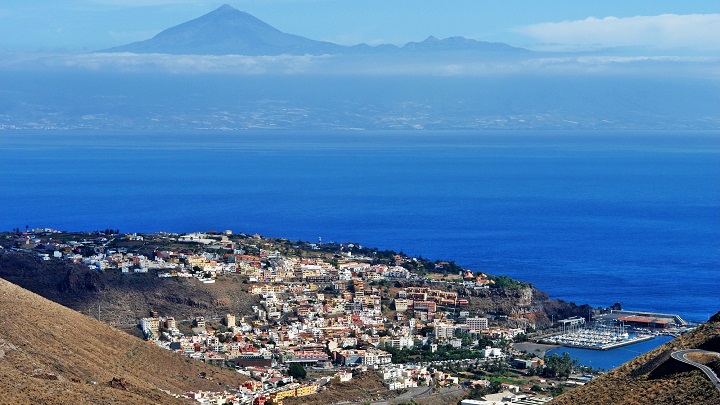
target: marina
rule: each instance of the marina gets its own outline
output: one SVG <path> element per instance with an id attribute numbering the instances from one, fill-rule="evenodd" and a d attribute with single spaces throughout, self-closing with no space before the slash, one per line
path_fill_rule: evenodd
<path id="1" fill-rule="evenodd" d="M 550 350 L 546 353 L 546 357 L 555 354 L 561 356 L 565 353 L 569 354 L 571 358 L 578 360 L 578 364 L 596 369 L 608 371 L 613 369 L 634 358 L 658 347 L 672 340 L 671 336 L 660 335 L 652 339 L 605 350 L 590 350 L 586 348 L 562 347 L 557 347 Z"/>
<path id="2" fill-rule="evenodd" d="M 623 333 L 599 332 L 595 330 L 587 329 L 576 331 L 546 338 L 541 341 L 544 343 L 557 344 L 568 347 L 598 350 L 607 350 L 632 344 L 654 339 L 655 335 L 636 334 L 632 335 L 627 333 Z"/>
<path id="3" fill-rule="evenodd" d="M 620 331 L 609 331 L 604 328 L 580 328 L 578 329 L 554 335 L 544 337 L 541 341 L 543 343 L 561 345 L 567 347 L 580 348 L 598 350 L 607 350 L 632 344 L 654 339 L 656 335 L 650 334 L 642 334 L 625 332 L 621 329 Z"/>
<path id="4" fill-rule="evenodd" d="M 558 321 L 560 332 L 545 336 L 539 340 L 541 343 L 560 345 L 573 348 L 600 350 L 608 350 L 655 339 L 658 335 L 677 336 L 690 325 L 680 317 L 673 314 L 663 314 L 628 311 L 612 311 L 609 313 L 600 315 L 594 318 L 591 326 L 585 323 L 585 318 L 575 317 Z"/>

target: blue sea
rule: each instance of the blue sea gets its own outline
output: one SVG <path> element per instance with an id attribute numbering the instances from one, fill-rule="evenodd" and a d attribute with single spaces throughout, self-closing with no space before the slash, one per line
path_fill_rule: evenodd
<path id="1" fill-rule="evenodd" d="M 119 229 L 123 232 L 226 230 L 309 241 L 353 242 L 427 258 L 454 260 L 465 268 L 528 281 L 554 298 L 606 307 L 618 301 L 627 309 L 677 313 L 690 320 L 705 320 L 720 307 L 720 132 L 648 131 L 332 131 L 122 132 L 88 131 L 3 131 L 0 135 L 0 229 L 46 227 L 64 230 Z"/>

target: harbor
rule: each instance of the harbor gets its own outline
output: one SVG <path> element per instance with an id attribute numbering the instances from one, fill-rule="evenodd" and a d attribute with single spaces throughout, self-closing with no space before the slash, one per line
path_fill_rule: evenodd
<path id="1" fill-rule="evenodd" d="M 607 350 L 593 350 L 585 348 L 578 348 L 561 346 L 548 350 L 545 356 L 551 356 L 555 354 L 561 356 L 565 353 L 569 354 L 571 358 L 578 360 L 578 364 L 598 370 L 602 370 L 606 371 L 611 370 L 627 362 L 634 358 L 658 347 L 672 340 L 672 336 L 660 335 L 652 339 L 625 345 Z"/>
<path id="2" fill-rule="evenodd" d="M 632 344 L 654 339 L 656 335 L 648 334 L 631 334 L 626 332 L 622 333 L 610 332 L 592 329 L 579 329 L 579 330 L 546 337 L 541 340 L 542 343 L 560 345 L 567 347 L 579 348 L 597 350 L 607 350 Z"/>
<path id="3" fill-rule="evenodd" d="M 588 317 L 588 322 L 583 317 L 574 317 L 558 321 L 559 332 L 544 336 L 537 341 L 547 344 L 560 345 L 573 348 L 597 350 L 608 350 L 651 340 L 660 335 L 677 336 L 688 329 L 690 324 L 677 315 L 671 314 L 662 314 L 632 311 L 611 311 L 608 313 L 599 315 L 593 318 Z"/>

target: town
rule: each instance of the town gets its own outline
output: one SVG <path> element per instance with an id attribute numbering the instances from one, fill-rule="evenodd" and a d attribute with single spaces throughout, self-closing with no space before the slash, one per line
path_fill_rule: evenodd
<path id="1" fill-rule="evenodd" d="M 453 263 L 413 258 L 393 252 L 382 252 L 350 243 L 297 242 L 263 238 L 258 235 L 234 235 L 232 231 L 182 234 L 121 234 L 115 230 L 86 233 L 69 233 L 49 229 L 18 230 L 4 234 L 3 249 L 34 251 L 45 261 L 58 260 L 84 264 L 96 272 L 114 272 L 130 278 L 138 274 L 201 284 L 231 283 L 252 298 L 251 312 L 201 316 L 183 319 L 148 308 L 146 316 L 136 320 L 135 334 L 177 354 L 222 367 L 231 367 L 250 378 L 243 386 L 219 392 L 189 392 L 181 395 L 203 403 L 280 404 L 285 400 L 324 392 L 331 384 L 347 382 L 364 373 L 376 373 L 391 396 L 404 393 L 426 396 L 444 393 L 470 392 L 477 404 L 504 400 L 519 403 L 544 403 L 569 385 L 580 385 L 590 377 L 587 373 L 571 376 L 572 369 L 559 364 L 570 359 L 552 359 L 552 364 L 537 353 L 517 350 L 512 343 L 524 341 L 536 324 L 473 309 L 471 296 L 459 294 L 452 286 L 468 291 L 492 290 L 508 280 L 461 269 Z M 514 384 L 510 375 L 525 383 Z"/>

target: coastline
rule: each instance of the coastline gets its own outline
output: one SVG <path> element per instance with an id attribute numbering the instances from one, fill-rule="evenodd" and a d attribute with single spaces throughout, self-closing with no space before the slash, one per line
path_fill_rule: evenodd
<path id="1" fill-rule="evenodd" d="M 462 133 L 426 132 L 391 136 L 372 130 L 350 139 L 332 131 L 316 134 L 243 132 L 242 136 L 208 133 L 200 138 L 188 132 L 135 137 L 127 144 L 118 136 L 106 137 L 96 131 L 60 133 L 53 131 L 32 136 L 11 136 L 4 140 L 3 177 L 10 192 L 4 197 L 5 223 L 0 229 L 41 225 L 61 229 L 102 229 L 109 227 L 135 232 L 191 232 L 196 230 L 237 229 L 290 240 L 353 242 L 404 252 L 410 256 L 455 261 L 459 266 L 529 282 L 555 299 L 601 307 L 620 301 L 624 307 L 656 312 L 676 312 L 687 320 L 705 320 L 716 306 L 716 276 L 711 265 L 720 261 L 716 248 L 719 242 L 714 178 L 719 174 L 716 163 L 719 137 L 660 131 L 644 133 L 613 131 L 588 137 L 583 133 L 503 132 Z M 147 159 L 163 162 L 154 174 L 168 181 L 137 181 L 147 178 Z M 94 167 L 93 171 L 58 171 L 57 163 L 75 161 L 75 167 Z M 187 184 L 202 184 L 205 197 L 186 195 Z M 670 182 L 657 180 L 655 174 L 680 167 Z M 79 193 L 76 184 L 97 184 L 92 193 Z M 522 180 L 535 177 L 557 179 L 548 185 Z M 644 199 L 665 202 L 662 209 L 646 205 Z M 584 190 L 589 198 L 580 200 L 570 190 Z M 308 192 L 307 184 L 323 184 L 318 192 Z M 626 160 L 626 153 L 637 150 L 639 160 Z M 284 186 L 274 191 L 269 185 L 281 178 Z M 569 169 L 584 176 L 563 177 Z M 267 156 L 284 165 L 268 165 Z M 578 288 L 592 279 L 594 288 Z M 507 188 L 521 181 L 527 188 Z M 636 187 L 657 183 L 639 193 Z M 308 168 L 293 173 L 287 167 Z M 609 221 L 620 216 L 628 221 Z M 647 216 L 659 218 L 649 224 Z M 582 146 L 582 153 L 569 151 Z M 667 153 L 675 148 L 686 152 Z M 113 183 L 105 180 L 112 173 Z"/>
<path id="2" fill-rule="evenodd" d="M 550 350 L 560 348 L 564 346 L 558 345 L 527 342 L 521 343 L 513 343 L 513 348 L 516 350 L 534 354 L 540 358 L 544 358 Z"/>

